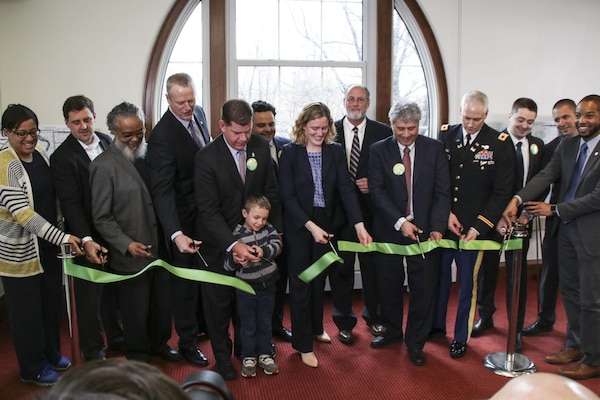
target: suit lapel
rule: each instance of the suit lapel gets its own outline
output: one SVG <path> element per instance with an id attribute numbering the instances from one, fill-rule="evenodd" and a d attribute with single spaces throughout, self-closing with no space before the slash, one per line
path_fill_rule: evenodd
<path id="1" fill-rule="evenodd" d="M 220 153 L 220 160 L 223 160 L 226 171 L 227 170 L 235 184 L 242 189 L 244 188 L 244 184 L 242 181 L 237 165 L 237 163 L 229 149 L 225 141 L 223 134 L 222 134 L 216 139 L 220 141 L 219 145 Z M 247 154 L 247 160 L 249 157 Z"/>
<path id="2" fill-rule="evenodd" d="M 581 177 L 579 181 L 581 183 L 588 173 L 593 170 L 597 167 L 598 163 L 600 148 L 600 141 L 591 152 L 586 163 L 582 172 Z"/>
<path id="3" fill-rule="evenodd" d="M 114 158 L 122 171 L 126 173 L 143 188 L 145 192 L 149 193 L 145 183 L 137 170 L 132 162 L 126 159 L 114 145 L 109 147 L 106 151 L 110 151 L 116 155 Z"/>

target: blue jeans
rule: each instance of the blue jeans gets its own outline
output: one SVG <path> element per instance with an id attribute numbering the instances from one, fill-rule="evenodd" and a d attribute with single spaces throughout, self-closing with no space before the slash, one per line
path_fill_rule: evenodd
<path id="1" fill-rule="evenodd" d="M 236 289 L 236 307 L 240 322 L 241 350 L 241 354 L 242 358 L 249 357 L 257 357 L 263 354 L 271 354 L 272 350 L 272 315 L 274 307 L 275 291 L 275 284 L 265 288 L 255 288 L 256 296 Z"/>

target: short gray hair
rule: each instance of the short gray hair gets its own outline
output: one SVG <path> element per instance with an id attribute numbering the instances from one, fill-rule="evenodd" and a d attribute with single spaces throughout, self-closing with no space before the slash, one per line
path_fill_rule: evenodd
<path id="1" fill-rule="evenodd" d="M 419 122 L 421 118 L 422 113 L 420 108 L 417 103 L 413 102 L 409 102 L 405 100 L 401 100 L 393 104 L 388 114 L 390 122 L 393 124 L 396 120 L 400 119 L 406 122 L 410 121 Z"/>
<path id="2" fill-rule="evenodd" d="M 108 113 L 107 118 L 107 126 L 112 133 L 118 129 L 117 119 L 120 117 L 138 117 L 144 124 L 144 119 L 145 119 L 143 111 L 137 106 L 131 103 L 126 102 L 122 102 L 116 106 Z"/>

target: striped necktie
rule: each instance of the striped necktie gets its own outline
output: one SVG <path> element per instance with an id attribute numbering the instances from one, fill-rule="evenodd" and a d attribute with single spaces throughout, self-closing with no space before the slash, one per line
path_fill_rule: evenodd
<path id="1" fill-rule="evenodd" d="M 352 130 L 353 134 L 353 138 L 351 150 L 350 157 L 349 171 L 352 179 L 356 181 L 356 176 L 360 155 L 360 146 L 358 134 L 358 127 L 354 126 Z"/>

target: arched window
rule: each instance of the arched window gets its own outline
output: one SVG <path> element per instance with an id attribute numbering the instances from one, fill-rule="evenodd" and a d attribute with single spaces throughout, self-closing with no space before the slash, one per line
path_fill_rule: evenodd
<path id="1" fill-rule="evenodd" d="M 390 98 L 378 97 L 384 105 L 404 96 L 419 103 L 423 110 L 422 127 L 436 126 L 447 117 L 447 90 L 439 51 L 425 17 L 415 0 L 394 0 L 394 13 L 376 7 L 384 2 L 360 0 L 231 0 L 209 4 L 212 10 L 202 9 L 200 0 L 178 0 L 167 17 L 156 42 L 148 72 L 144 104 L 149 126 L 156 122 L 166 107 L 160 105 L 164 96 L 164 80 L 172 73 L 182 71 L 190 73 L 196 82 L 199 103 L 207 109 L 212 101 L 202 101 L 202 95 L 222 93 L 221 97 L 239 97 L 252 101 L 260 99 L 273 103 L 277 108 L 278 134 L 287 134 L 300 108 L 312 101 L 321 101 L 329 105 L 335 118 L 344 115 L 342 100 L 345 87 L 353 83 L 364 83 L 372 92 L 370 115 L 374 112 L 377 97 L 373 95 L 378 86 L 392 88 Z M 390 18 L 390 44 L 376 39 L 376 22 L 382 19 Z M 392 59 L 388 74 L 377 76 L 378 53 L 391 51 Z M 208 63 L 202 63 L 203 55 L 210 58 L 213 71 L 207 72 Z M 220 65 L 226 65 L 225 71 L 214 68 L 214 60 L 221 60 Z M 214 26 L 210 28 L 210 41 L 202 38 L 208 38 L 208 20 Z M 226 26 L 219 32 L 213 27 Z M 220 103 L 212 100 L 214 109 Z M 207 88 L 208 81 L 214 90 Z"/>

